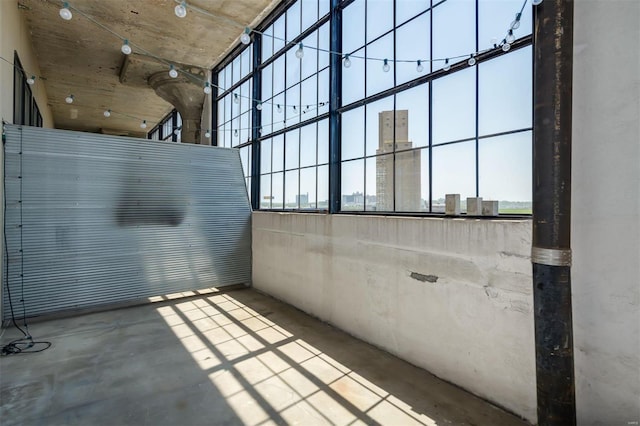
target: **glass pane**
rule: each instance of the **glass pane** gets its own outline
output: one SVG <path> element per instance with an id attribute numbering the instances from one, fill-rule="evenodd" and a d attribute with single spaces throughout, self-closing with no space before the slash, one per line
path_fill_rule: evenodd
<path id="1" fill-rule="evenodd" d="M 347 53 L 352 52 L 361 47 L 365 44 L 365 0 L 356 0 L 346 7 L 342 13 L 342 33 L 343 37 L 342 44 L 342 52 Z"/>
<path id="2" fill-rule="evenodd" d="M 279 56 L 273 63 L 273 91 L 274 95 L 281 93 L 285 87 L 285 56 Z"/>
<path id="3" fill-rule="evenodd" d="M 304 209 L 316 209 L 316 167 L 311 167 L 300 170 L 300 185 L 299 204 L 299 208 Z"/>
<path id="4" fill-rule="evenodd" d="M 260 208 L 267 209 L 271 208 L 271 174 L 260 175 Z"/>
<path id="5" fill-rule="evenodd" d="M 328 0 L 319 0 L 319 17 L 322 17 L 328 13 L 329 13 L 330 5 L 330 1 Z"/>
<path id="6" fill-rule="evenodd" d="M 218 131 L 217 142 L 217 146 L 221 147 L 225 147 L 225 133 L 226 133 L 224 125 L 220 127 L 219 127 Z M 156 138 L 160 136 L 158 134 L 156 131 Z"/>
<path id="7" fill-rule="evenodd" d="M 226 90 L 232 86 L 232 65 L 230 64 L 224 68 L 225 76 L 225 85 L 222 90 Z"/>
<path id="8" fill-rule="evenodd" d="M 262 135 L 267 135 L 271 133 L 272 129 L 272 124 L 273 120 L 272 113 L 273 108 L 270 99 L 262 104 L 261 119 L 261 131 Z"/>
<path id="9" fill-rule="evenodd" d="M 282 209 L 284 206 L 284 177 L 283 173 L 274 173 L 272 176 L 272 198 L 271 202 L 272 204 L 271 208 L 276 209 Z"/>
<path id="10" fill-rule="evenodd" d="M 341 159 L 345 160 L 364 156 L 364 131 L 365 127 L 364 120 L 364 107 L 360 107 L 354 110 L 348 111 L 342 114 L 341 125 L 341 138 L 342 154 Z"/>
<path id="11" fill-rule="evenodd" d="M 466 197 L 475 197 L 475 142 L 471 141 L 436 147 L 433 148 L 433 156 L 432 163 L 433 171 L 432 175 L 433 181 L 433 212 L 444 212 L 445 194 L 460 194 L 462 211 L 466 211 L 465 204 L 461 201 L 466 201 Z"/>
<path id="12" fill-rule="evenodd" d="M 505 38 L 510 27 L 511 22 L 515 20 L 516 15 L 520 10 L 522 4 L 522 0 L 484 0 L 479 3 L 478 17 L 479 25 L 478 31 L 479 35 L 479 49 L 482 50 L 493 47 L 492 39 L 496 39 L 498 43 Z M 532 8 L 528 3 L 524 9 L 520 21 L 520 27 L 513 32 L 517 39 L 532 33 Z"/>
<path id="13" fill-rule="evenodd" d="M 274 32 L 274 49 L 273 53 L 275 54 L 285 46 L 285 15 L 283 15 L 273 24 Z"/>
<path id="14" fill-rule="evenodd" d="M 393 1 L 385 0 L 367 0 L 366 8 L 367 18 L 366 16 L 367 30 L 366 40 L 369 42 L 375 39 L 393 28 L 393 19 L 394 15 L 393 6 Z"/>
<path id="15" fill-rule="evenodd" d="M 479 134 L 483 135 L 531 127 L 532 123 L 532 55 L 531 46 L 499 57 L 479 65 Z"/>
<path id="16" fill-rule="evenodd" d="M 475 5 L 475 1 L 471 0 L 449 0 L 441 3 L 433 9 L 433 58 L 449 58 L 460 55 L 468 55 L 476 51 L 475 22 L 476 22 Z M 457 62 L 457 59 L 452 62 Z"/>
<path id="17" fill-rule="evenodd" d="M 303 115 L 302 120 L 304 120 L 316 115 L 317 113 L 317 79 L 315 75 L 303 81 L 301 85 L 301 98 L 300 103 L 302 110 Z"/>
<path id="18" fill-rule="evenodd" d="M 261 84 L 262 84 L 261 93 L 262 93 L 261 100 L 265 100 L 270 99 L 273 95 L 272 86 L 273 70 L 273 66 L 269 65 L 262 70 L 261 77 L 262 79 Z"/>
<path id="19" fill-rule="evenodd" d="M 302 69 L 301 78 L 303 79 L 317 72 L 317 59 L 318 51 L 312 48 L 317 46 L 317 32 L 314 32 L 303 41 L 304 47 L 304 55 L 301 61 L 302 65 Z"/>
<path id="20" fill-rule="evenodd" d="M 300 143 L 300 167 L 304 167 L 314 165 L 316 164 L 316 124 L 314 123 L 309 125 L 308 125 L 301 128 Z"/>
<path id="21" fill-rule="evenodd" d="M 433 81 L 433 109 L 432 116 L 433 140 L 434 144 L 475 137 L 475 68 L 471 67 L 461 71 L 453 73 Z"/>
<path id="22" fill-rule="evenodd" d="M 328 147 L 328 142 L 329 138 L 328 131 L 328 121 L 329 120 L 325 119 L 318 122 L 318 146 L 317 150 L 318 160 L 318 164 L 324 164 L 328 163 L 329 152 Z"/>
<path id="23" fill-rule="evenodd" d="M 328 181 L 329 183 L 328 174 L 328 165 L 318 167 L 317 182 L 317 193 L 318 209 L 328 209 Z"/>
<path id="24" fill-rule="evenodd" d="M 278 171 L 282 171 L 284 167 L 284 137 L 281 133 L 281 135 L 275 136 L 272 140 L 272 170 L 277 172 Z"/>
<path id="25" fill-rule="evenodd" d="M 261 158 L 260 165 L 260 174 L 271 173 L 271 139 L 267 139 L 260 142 L 261 143 L 260 160 Z"/>
<path id="26" fill-rule="evenodd" d="M 261 42 L 262 44 L 262 62 L 264 62 L 272 56 L 273 52 L 273 25 L 267 28 L 263 33 Z"/>
<path id="27" fill-rule="evenodd" d="M 419 13 L 427 10 L 430 6 L 430 0 L 396 0 L 396 22 L 398 25 L 415 16 Z"/>
<path id="28" fill-rule="evenodd" d="M 297 84 L 300 82 L 301 60 L 294 55 L 298 47 L 294 46 L 288 50 L 286 54 L 286 86 L 287 88 Z"/>
<path id="29" fill-rule="evenodd" d="M 225 116 L 224 117 L 224 121 L 227 122 L 231 120 L 232 116 L 232 103 L 231 99 L 233 95 L 229 94 L 223 98 L 224 106 L 225 104 L 224 112 Z"/>
<path id="30" fill-rule="evenodd" d="M 403 149 L 427 146 L 429 142 L 429 97 L 428 93 L 429 87 L 426 83 L 422 85 L 396 94 L 396 105 L 397 117 L 402 119 L 400 123 L 396 123 L 396 142 L 404 145 L 396 149 Z"/>
<path id="31" fill-rule="evenodd" d="M 318 99 L 317 114 L 319 115 L 325 113 L 329 111 L 329 69 L 326 69 L 318 74 Z"/>
<path id="32" fill-rule="evenodd" d="M 287 22 L 287 35 L 286 33 L 287 42 L 291 41 L 300 34 L 300 23 L 301 19 L 300 12 L 301 12 L 300 1 L 296 1 L 286 12 Z"/>
<path id="33" fill-rule="evenodd" d="M 379 101 L 366 105 L 366 154 L 367 156 L 385 153 L 393 152 L 394 124 L 394 100 L 392 95 Z"/>
<path id="34" fill-rule="evenodd" d="M 240 58 L 238 55 L 232 62 L 232 84 L 233 84 L 237 83 L 240 79 L 240 74 L 241 70 L 240 63 Z"/>
<path id="35" fill-rule="evenodd" d="M 301 0 L 302 4 L 302 12 L 301 10 L 302 18 L 302 26 L 301 31 L 305 30 L 315 23 L 318 19 L 318 4 L 317 0 Z"/>
<path id="36" fill-rule="evenodd" d="M 383 71 L 383 62 L 379 60 L 369 59 L 366 60 L 367 65 L 366 80 L 366 90 L 367 96 L 374 94 L 387 89 L 393 87 L 394 83 L 394 72 L 393 53 L 394 49 L 393 44 L 393 34 L 390 34 L 366 47 L 367 58 L 388 59 L 388 64 L 391 69 L 387 72 Z"/>
<path id="37" fill-rule="evenodd" d="M 249 201 L 250 203 L 251 201 L 251 177 L 246 177 L 245 184 L 246 182 L 247 197 L 248 195 Z"/>
<path id="38" fill-rule="evenodd" d="M 249 167 L 248 158 L 249 147 L 244 147 L 239 150 L 240 154 L 241 162 L 243 170 L 243 175 L 246 176 L 250 175 L 250 171 Z"/>
<path id="39" fill-rule="evenodd" d="M 397 153 L 395 157 L 395 210 L 401 212 L 415 212 L 427 210 L 428 188 L 428 149 L 414 150 Z"/>
<path id="40" fill-rule="evenodd" d="M 393 211 L 393 182 L 394 178 L 393 173 L 393 155 L 391 154 L 366 159 L 366 186 L 365 195 L 366 205 L 365 209 L 369 211 Z"/>
<path id="41" fill-rule="evenodd" d="M 361 99 L 364 97 L 365 79 L 365 74 L 364 70 L 365 60 L 358 58 L 360 57 L 364 57 L 364 48 L 354 53 L 352 58 L 350 59 L 351 63 L 349 68 L 343 68 L 342 75 L 342 105 L 344 106 Z M 378 66 L 382 66 L 379 62 Z"/>
<path id="42" fill-rule="evenodd" d="M 364 210 L 364 159 L 343 162 L 341 172 L 341 195 L 341 210 Z"/>
<path id="43" fill-rule="evenodd" d="M 286 127 L 296 123 L 300 122 L 300 114 L 301 116 L 300 107 L 300 84 L 292 87 L 286 91 L 286 107 L 284 111 L 286 120 Z"/>
<path id="44" fill-rule="evenodd" d="M 498 200 L 500 213 L 514 213 L 531 214 L 532 186 L 532 133 L 530 131 L 479 140 L 479 195 L 485 200 Z"/>
<path id="45" fill-rule="evenodd" d="M 250 129 L 250 125 L 249 118 L 250 120 L 250 115 L 248 112 L 243 114 L 240 118 L 240 123 L 239 136 L 236 140 L 236 145 L 241 144 L 247 142 L 250 138 L 251 134 Z"/>
<path id="46" fill-rule="evenodd" d="M 327 52 L 330 50 L 330 28 L 329 23 L 325 23 L 319 30 L 319 34 L 318 47 L 323 50 L 319 51 L 318 68 L 320 70 L 324 68 L 329 66 L 330 53 Z"/>
<path id="47" fill-rule="evenodd" d="M 412 62 L 396 62 L 396 79 L 398 85 L 429 73 L 430 69 L 430 14 L 426 13 L 397 29 L 396 34 L 396 54 L 398 60 L 412 60 Z M 423 71 L 418 71 L 417 59 L 422 60 L 421 65 Z"/>
<path id="48" fill-rule="evenodd" d="M 285 114 L 284 112 L 286 108 L 285 103 L 285 99 L 284 92 L 274 97 L 273 103 L 272 108 L 273 106 L 273 118 L 272 122 L 273 126 L 272 130 L 275 132 L 284 128 L 284 124 Z"/>
<path id="49" fill-rule="evenodd" d="M 287 170 L 299 167 L 299 150 L 300 138 L 299 129 L 295 129 L 297 130 L 290 131 L 286 133 L 285 142 L 286 146 L 285 159 L 285 169 Z"/>
<path id="50" fill-rule="evenodd" d="M 241 77 L 243 77 L 250 73 L 252 67 L 251 46 L 248 46 L 250 47 L 244 49 L 241 54 L 240 56 L 241 60 Z"/>
<path id="51" fill-rule="evenodd" d="M 294 170 L 285 172 L 285 208 L 290 209 L 297 209 L 299 206 L 298 202 L 299 200 L 299 170 L 298 169 Z"/>
<path id="52" fill-rule="evenodd" d="M 219 90 L 218 94 L 221 94 L 223 90 L 226 86 L 225 82 L 224 78 L 225 79 L 224 69 L 223 69 L 218 73 L 217 78 L 217 84 L 220 88 L 224 88 L 221 90 Z"/>

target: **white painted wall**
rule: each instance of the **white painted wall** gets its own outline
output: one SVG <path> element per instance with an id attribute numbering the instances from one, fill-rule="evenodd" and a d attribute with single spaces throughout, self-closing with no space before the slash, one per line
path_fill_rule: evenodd
<path id="1" fill-rule="evenodd" d="M 640 421 L 640 28 L 640 2 L 636 0 L 582 0 L 575 2 L 573 105 L 572 228 L 573 267 L 572 272 L 574 340 L 578 420 L 581 425 L 623 425 Z"/>
<path id="2" fill-rule="evenodd" d="M 387 217 L 255 212 L 253 216 L 253 286 L 289 303 L 435 374 L 499 404 L 531 421 L 535 420 L 535 360 L 532 313 L 531 267 L 529 259 L 531 232 L 531 221 Z M 439 277 L 435 283 L 419 281 L 409 276 L 411 272 Z"/>

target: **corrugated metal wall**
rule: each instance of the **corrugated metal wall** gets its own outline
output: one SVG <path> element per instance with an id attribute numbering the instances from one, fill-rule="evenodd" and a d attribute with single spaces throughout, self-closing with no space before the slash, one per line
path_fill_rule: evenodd
<path id="1" fill-rule="evenodd" d="M 169 293 L 251 282 L 251 214 L 238 150 L 47 129 L 7 125 L 5 150 L 6 232 L 8 263 L 8 282 L 15 312 L 21 316 L 23 293 L 27 316 L 128 301 Z M 3 291 L 3 317 L 10 318 L 7 287 Z"/>

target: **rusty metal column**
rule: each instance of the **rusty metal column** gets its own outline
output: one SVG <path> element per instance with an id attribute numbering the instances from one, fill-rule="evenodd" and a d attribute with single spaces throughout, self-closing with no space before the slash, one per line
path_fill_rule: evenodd
<path id="1" fill-rule="evenodd" d="M 571 264 L 570 236 L 571 198 L 572 86 L 573 34 L 573 0 L 545 0 L 535 8 L 534 42 L 534 118 L 533 169 L 533 245 L 532 249 L 536 363 L 538 425 L 576 425 L 570 268 Z"/>

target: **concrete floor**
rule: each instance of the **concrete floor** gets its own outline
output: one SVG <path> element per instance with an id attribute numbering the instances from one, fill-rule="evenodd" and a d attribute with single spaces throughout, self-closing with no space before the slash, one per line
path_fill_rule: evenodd
<path id="1" fill-rule="evenodd" d="M 250 289 L 204 295 L 31 324 L 30 331 L 38 340 L 52 340 L 53 347 L 42 353 L 0 358 L 0 421 L 3 426 L 22 424 L 147 425 L 299 424 L 304 425 L 329 424 L 439 425 L 448 424 L 493 425 L 525 425 L 521 420 L 458 388 L 441 381 L 424 371 L 356 339 L 303 313 L 290 306 Z M 7 329 L 2 339 L 2 344 L 18 336 L 15 329 Z"/>

